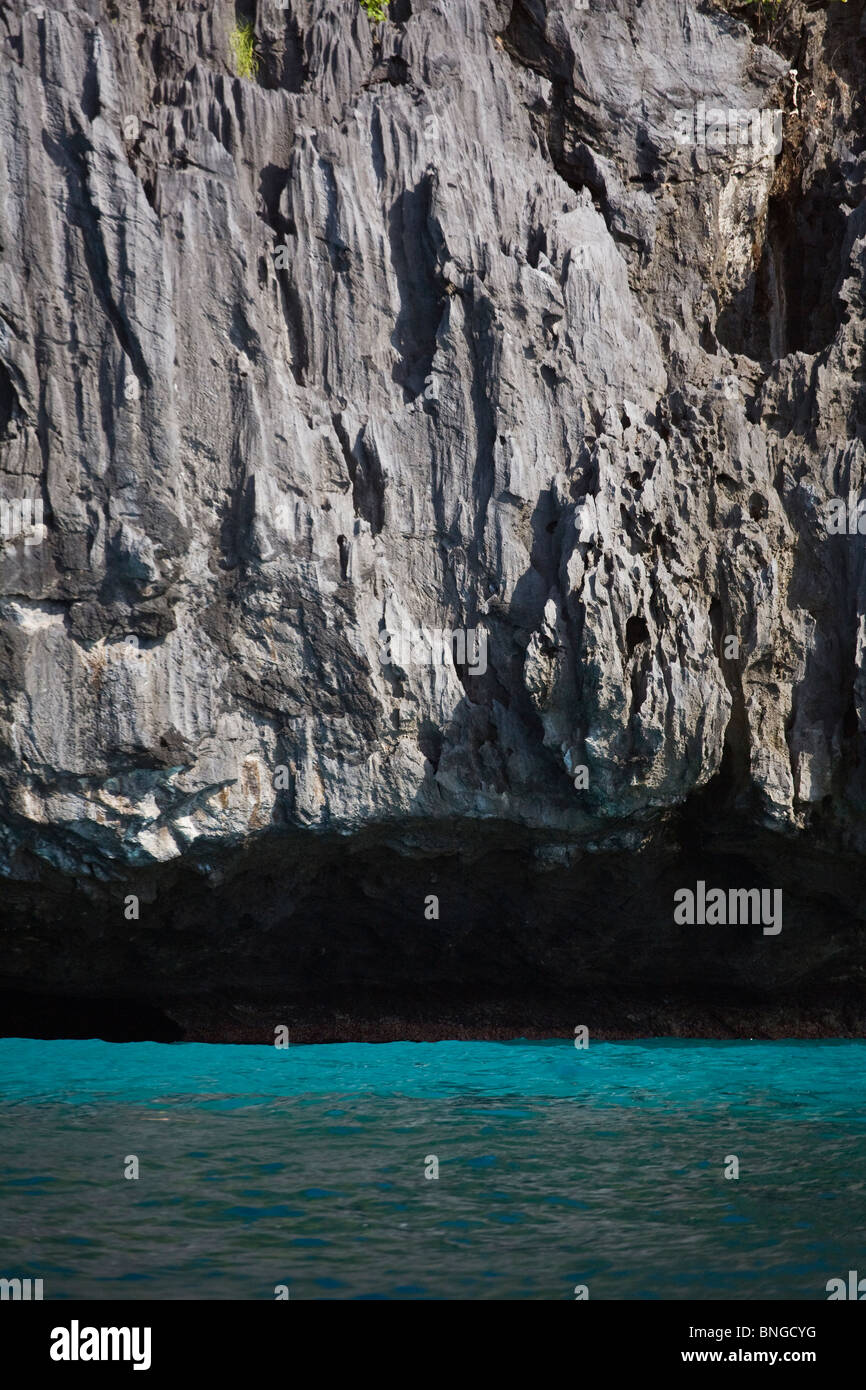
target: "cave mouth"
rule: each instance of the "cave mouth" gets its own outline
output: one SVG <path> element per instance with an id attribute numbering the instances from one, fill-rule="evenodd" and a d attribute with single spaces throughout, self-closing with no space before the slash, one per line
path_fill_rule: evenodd
<path id="1" fill-rule="evenodd" d="M 742 354 L 756 361 L 775 361 L 795 352 L 816 355 L 831 344 L 843 319 L 844 305 L 837 294 L 847 222 L 840 206 L 844 196 L 844 185 L 829 169 L 802 195 L 792 186 L 770 197 L 766 231 L 758 262 L 745 285 L 720 312 L 716 327 L 717 341 L 733 355 Z"/>
<path id="2" fill-rule="evenodd" d="M 21 1037 L 44 1040 L 97 1039 L 109 1042 L 175 1042 L 183 1039 L 183 1031 L 160 1010 L 140 1001 L 125 999 L 100 999 L 33 994 L 20 991 L 0 990 L 0 1037 Z"/>
<path id="3" fill-rule="evenodd" d="M 20 946 L 0 979 L 0 1037 L 274 1045 L 276 1026 L 288 1026 L 292 1042 L 366 1042 L 569 1035 L 577 1023 L 626 1036 L 746 1036 L 781 1028 L 789 1036 L 866 1034 L 866 1003 L 858 992 L 862 963 L 862 861 L 801 840 L 792 854 L 790 840 L 761 825 L 749 797 L 748 738 L 733 713 L 720 773 L 686 800 L 680 815 L 643 828 L 636 848 L 628 820 L 606 827 L 607 842 L 590 844 L 563 831 L 541 833 L 501 820 L 418 819 L 398 844 L 393 825 L 370 826 L 350 842 L 339 831 L 274 833 L 245 848 L 214 851 L 208 875 L 197 862 L 150 866 L 88 891 L 50 870 L 42 883 L 11 882 L 0 925 Z M 709 889 L 769 892 L 783 894 L 781 947 L 762 920 L 709 924 L 676 920 L 675 910 L 684 889 L 696 895 L 700 881 Z M 148 904 L 140 922 L 121 916 L 130 887 Z M 96 930 L 93 924 L 122 921 L 123 932 Z M 427 729 L 423 753 L 437 757 Z"/>

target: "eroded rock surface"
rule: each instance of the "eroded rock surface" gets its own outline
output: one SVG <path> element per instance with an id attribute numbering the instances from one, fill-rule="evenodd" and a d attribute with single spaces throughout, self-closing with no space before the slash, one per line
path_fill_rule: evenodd
<path id="1" fill-rule="evenodd" d="M 0 8 L 0 489 L 41 505 L 42 528 L 16 529 L 10 508 L 0 550 L 0 760 L 3 980 L 9 991 L 159 1009 L 189 1036 L 259 1036 L 277 1003 L 311 1036 L 400 1035 L 401 1029 L 547 1027 L 558 1021 L 712 1029 L 761 1027 L 851 1029 L 863 1019 L 866 673 L 864 538 L 828 528 L 828 503 L 864 492 L 865 28 L 855 5 L 793 9 L 775 36 L 763 35 L 753 9 L 665 0 L 392 0 L 390 22 L 372 26 L 353 0 L 259 0 L 255 8 L 192 0 L 63 0 L 50 6 L 13 1 Z M 784 932 L 674 925 L 673 890 L 697 881 L 783 888 Z M 767 112 L 774 140 L 683 141 L 684 117 L 715 110 Z M 400 637 L 419 631 L 473 633 L 480 660 L 429 662 Z M 238 18 L 255 23 L 259 71 L 239 78 L 229 36 Z"/>

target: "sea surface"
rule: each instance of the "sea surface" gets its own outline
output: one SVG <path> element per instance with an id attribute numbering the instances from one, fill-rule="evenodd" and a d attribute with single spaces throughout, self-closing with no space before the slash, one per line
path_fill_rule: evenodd
<path id="1" fill-rule="evenodd" d="M 319 1045 L 276 1047 L 0 1039 L 0 1276 L 42 1278 L 45 1299 L 274 1299 L 279 1288 L 292 1299 L 574 1299 L 584 1285 L 590 1299 L 826 1299 L 826 1281 L 866 1265 L 866 1041 L 719 1042 L 656 1040 L 574 1046 L 570 1040 Z"/>

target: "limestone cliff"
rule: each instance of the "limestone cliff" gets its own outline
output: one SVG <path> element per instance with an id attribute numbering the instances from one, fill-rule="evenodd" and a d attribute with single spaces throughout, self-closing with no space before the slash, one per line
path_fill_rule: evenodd
<path id="1" fill-rule="evenodd" d="M 866 573 L 856 503 L 866 491 L 864 367 L 866 231 L 866 27 L 861 0 L 818 6 L 644 0 L 392 0 L 387 23 L 372 24 L 355 0 L 64 0 L 0 4 L 0 880 L 7 1033 L 60 998 L 156 1012 L 186 1036 L 257 1037 L 282 1020 L 315 1037 L 595 1026 L 846 1031 L 863 1021 L 866 817 Z M 676 925 L 673 891 L 696 881 L 784 891 L 783 932 Z M 231 36 L 250 23 L 256 46 L 245 65 Z"/>

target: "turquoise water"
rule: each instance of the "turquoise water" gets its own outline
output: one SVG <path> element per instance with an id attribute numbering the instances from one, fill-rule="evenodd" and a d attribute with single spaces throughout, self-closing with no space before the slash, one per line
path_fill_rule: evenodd
<path id="1" fill-rule="evenodd" d="M 295 1298 L 574 1298 L 575 1285 L 588 1285 L 590 1299 L 772 1298 L 825 1299 L 827 1279 L 866 1267 L 866 1042 L 731 1043 L 667 1040 L 593 1044 L 582 1052 L 569 1041 L 256 1047 L 0 1039 L 0 1275 L 43 1278 L 45 1298 L 271 1298 L 280 1284 Z M 739 1180 L 723 1177 L 729 1155 L 739 1158 Z M 131 1155 L 139 1160 L 138 1180 L 123 1177 Z"/>

